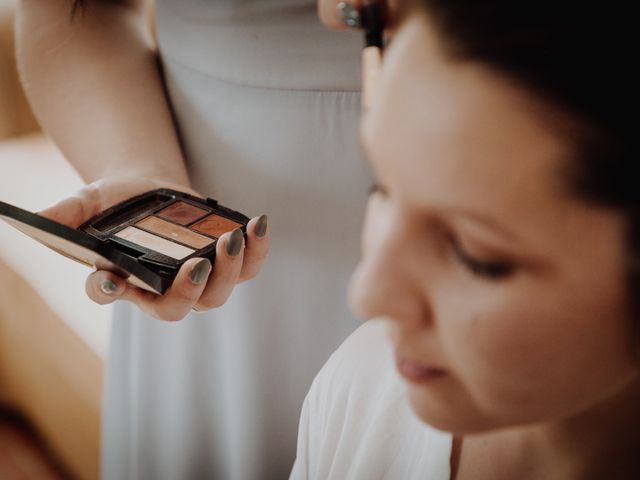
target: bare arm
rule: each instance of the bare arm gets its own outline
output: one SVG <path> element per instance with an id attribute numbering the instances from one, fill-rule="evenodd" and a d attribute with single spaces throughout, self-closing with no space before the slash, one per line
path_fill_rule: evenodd
<path id="1" fill-rule="evenodd" d="M 114 175 L 128 175 L 159 179 L 188 186 L 188 179 L 148 29 L 148 1 L 85 0 L 85 7 L 77 9 L 72 18 L 72 0 L 20 0 L 16 28 L 18 62 L 22 81 L 36 115 L 44 128 L 87 182 Z"/>
<path id="2" fill-rule="evenodd" d="M 23 84 L 36 115 L 45 129 L 89 185 L 76 194 L 41 212 L 44 216 L 74 227 L 116 203 L 146 191 L 163 186 L 189 190 L 188 177 L 148 29 L 148 2 L 143 0 L 84 0 L 85 6 L 72 15 L 73 0 L 20 0 L 17 25 L 18 62 Z M 268 250 L 269 238 L 265 216 L 249 221 L 246 246 L 242 235 L 223 234 L 216 246 L 216 258 L 213 269 L 209 260 L 191 259 L 184 264 L 169 290 L 162 297 L 136 288 L 111 272 L 96 271 L 87 278 L 86 292 L 97 303 L 110 303 L 118 299 L 130 300 L 158 319 L 181 320 L 191 309 L 204 310 L 223 305 L 237 282 L 252 278 L 258 273 Z"/>

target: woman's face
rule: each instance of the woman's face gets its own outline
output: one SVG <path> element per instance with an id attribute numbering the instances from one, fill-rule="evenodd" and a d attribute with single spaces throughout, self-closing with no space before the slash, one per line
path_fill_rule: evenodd
<path id="1" fill-rule="evenodd" d="M 386 317 L 399 371 L 407 382 L 409 399 L 417 415 L 435 427 L 456 432 L 482 431 L 503 426 L 567 418 L 596 407 L 634 383 L 638 372 L 632 354 L 631 326 L 625 300 L 623 245 L 623 219 L 614 213 L 588 205 L 569 195 L 561 173 L 569 163 L 569 148 L 558 133 L 559 117 L 482 65 L 445 59 L 432 29 L 423 15 L 413 15 L 399 30 L 385 56 L 384 74 L 375 102 L 362 124 L 363 141 L 380 187 L 371 197 L 363 235 L 363 257 L 352 281 L 351 298 L 355 310 L 366 318 Z"/>

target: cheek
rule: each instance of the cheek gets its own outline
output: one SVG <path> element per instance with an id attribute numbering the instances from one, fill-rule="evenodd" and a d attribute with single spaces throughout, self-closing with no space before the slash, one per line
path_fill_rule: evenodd
<path id="1" fill-rule="evenodd" d="M 551 412 L 560 415 L 597 401 L 607 392 L 627 379 L 632 366 L 627 348 L 629 331 L 620 304 L 613 296 L 598 297 L 576 295 L 569 298 L 565 289 L 548 288 L 540 290 L 524 285 L 520 288 L 486 290 L 475 295 L 470 293 L 463 301 L 445 301 L 443 315 L 451 319 L 441 326 L 441 340 L 456 373 L 479 409 L 497 417 L 512 417 L 524 421 L 546 416 Z"/>

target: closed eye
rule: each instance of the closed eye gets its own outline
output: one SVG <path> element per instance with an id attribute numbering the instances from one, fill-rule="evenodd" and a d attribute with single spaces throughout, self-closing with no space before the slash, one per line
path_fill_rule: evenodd
<path id="1" fill-rule="evenodd" d="M 480 277 L 485 280 L 494 281 L 498 281 L 503 280 L 512 275 L 516 270 L 516 265 L 511 262 L 505 261 L 490 261 L 477 258 L 467 253 L 457 240 L 451 238 L 450 246 L 455 259 L 469 272 L 475 276 Z"/>
<path id="2" fill-rule="evenodd" d="M 386 189 L 381 185 L 377 183 L 375 183 L 370 186 L 368 193 L 369 196 L 376 194 L 379 194 L 386 195 Z"/>

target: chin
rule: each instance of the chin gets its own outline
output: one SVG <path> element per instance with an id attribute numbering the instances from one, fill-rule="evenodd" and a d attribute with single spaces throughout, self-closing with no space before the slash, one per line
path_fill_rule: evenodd
<path id="1" fill-rule="evenodd" d="M 445 396 L 437 397 L 419 386 L 407 385 L 407 391 L 408 401 L 415 415 L 423 422 L 438 430 L 459 434 L 466 434 L 483 432 L 506 426 L 488 418 L 480 413 L 467 399 L 454 398 L 453 396 Z"/>

